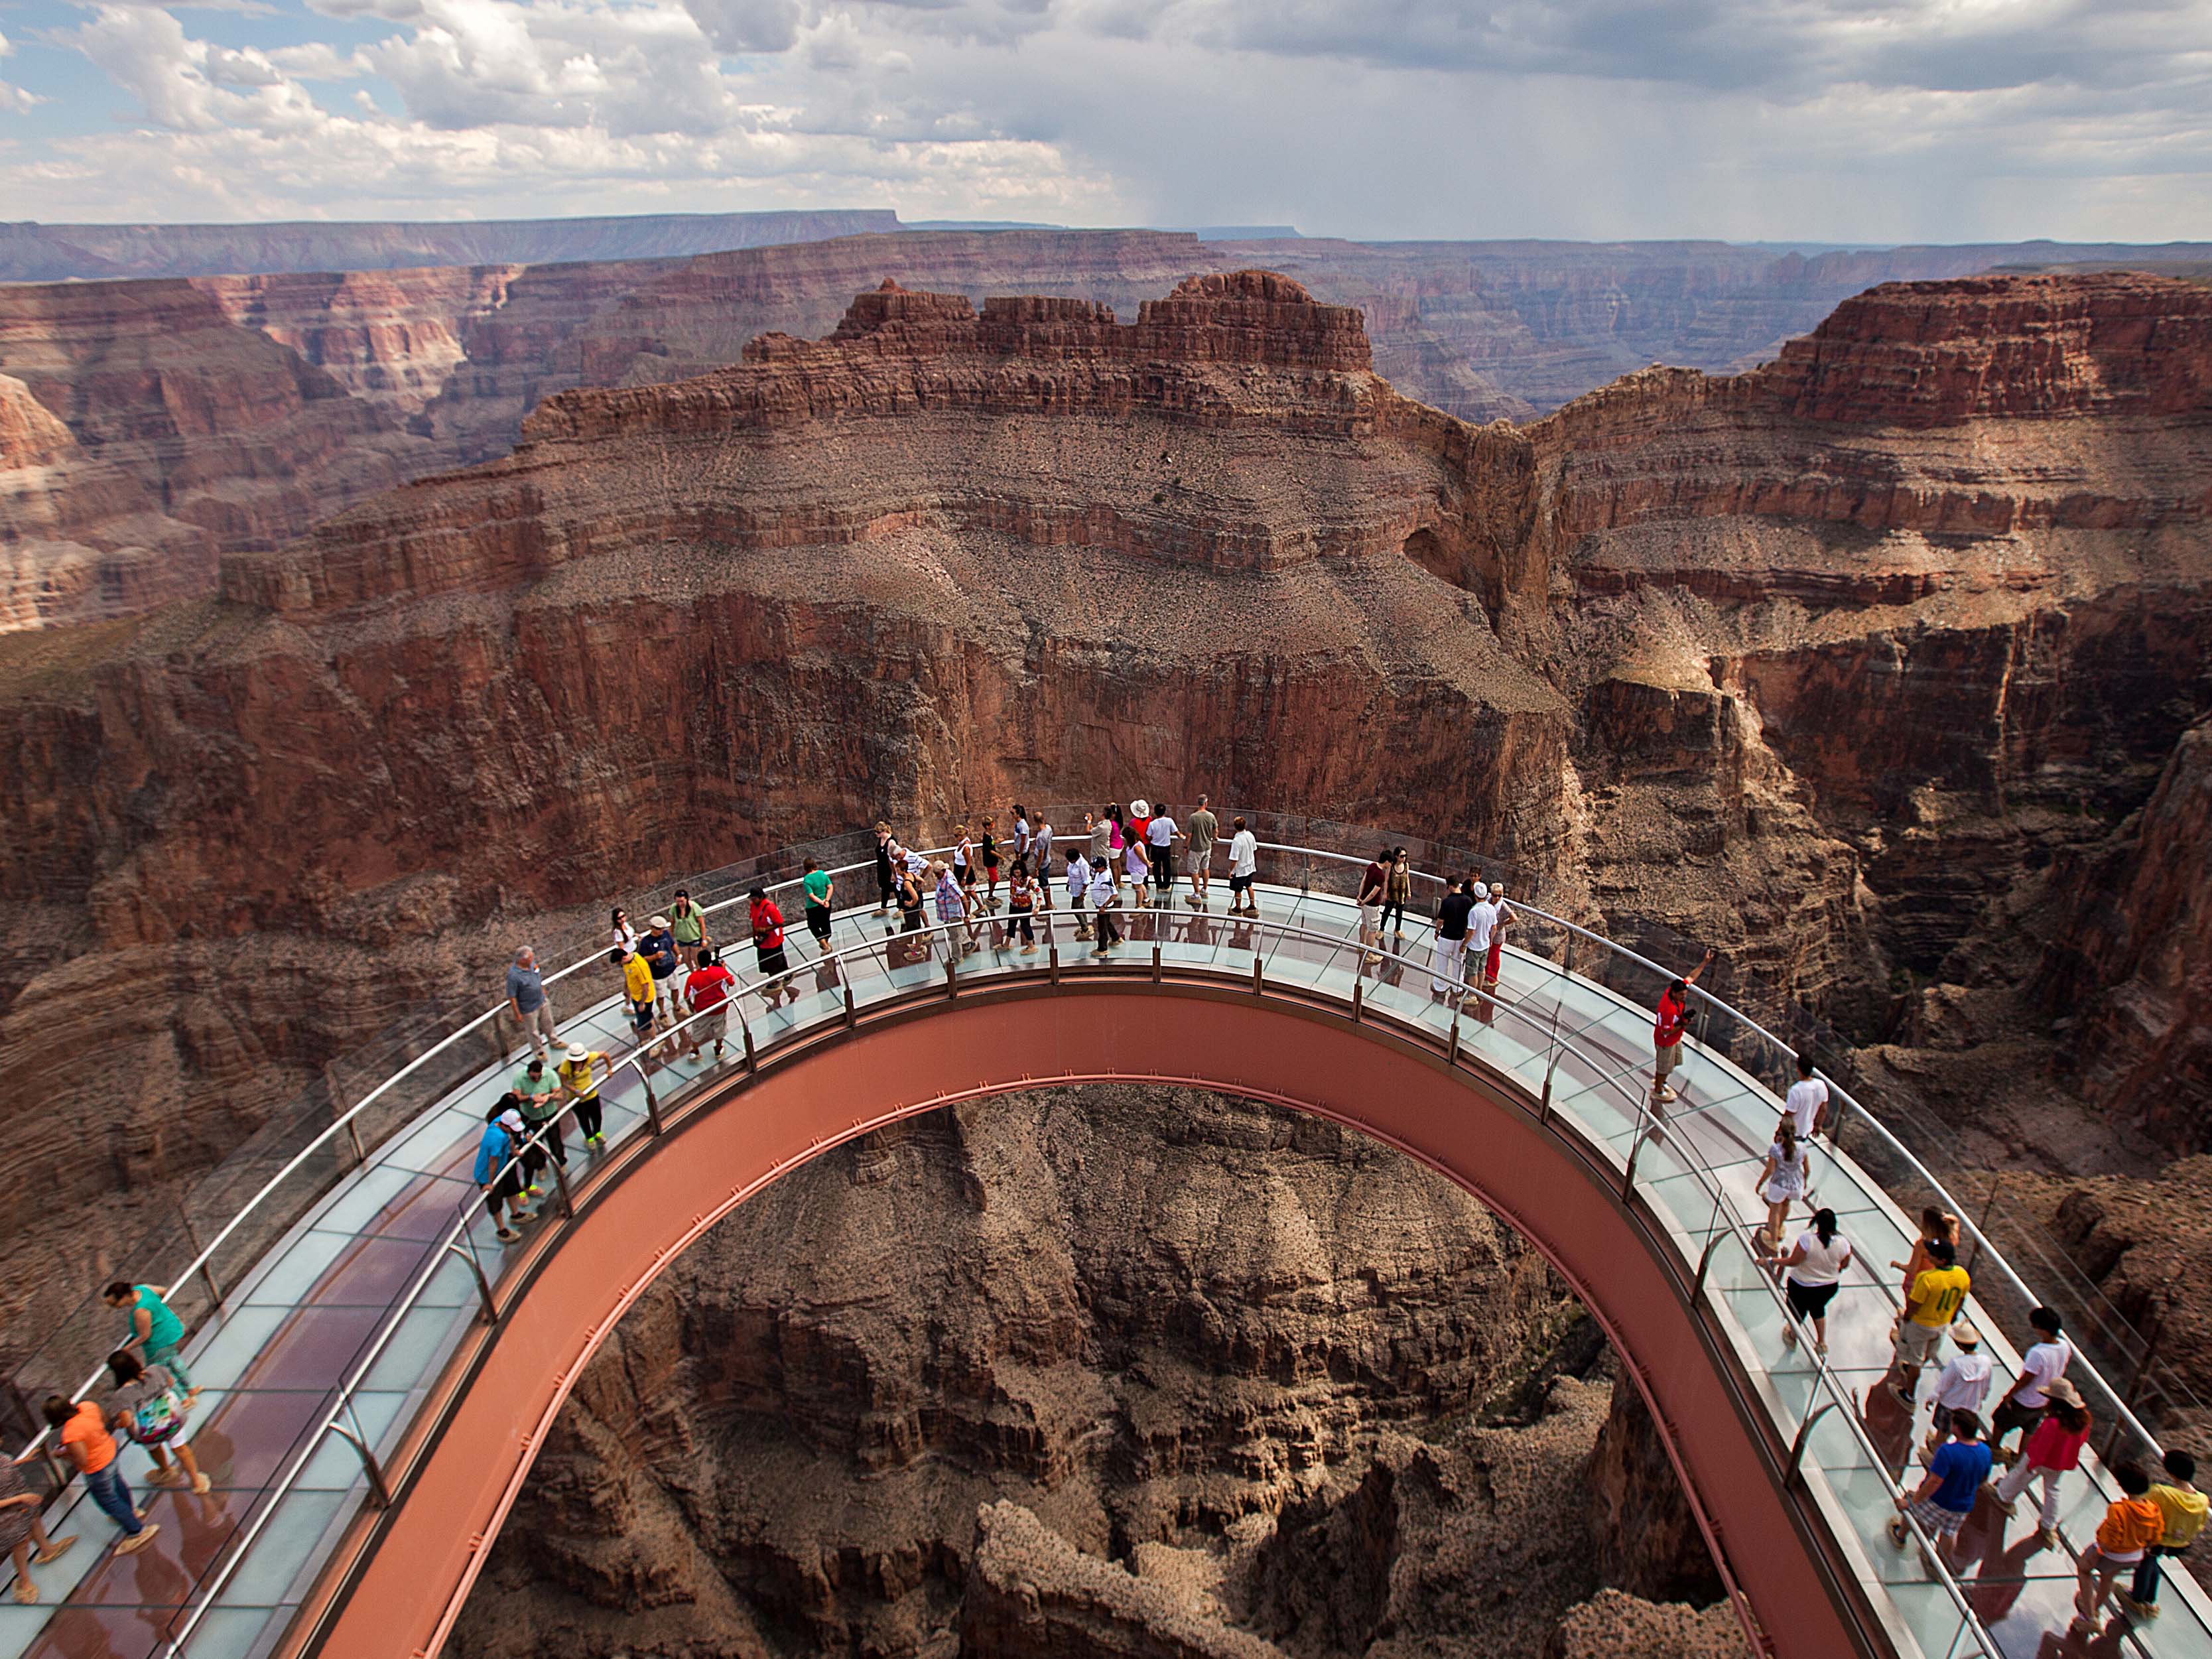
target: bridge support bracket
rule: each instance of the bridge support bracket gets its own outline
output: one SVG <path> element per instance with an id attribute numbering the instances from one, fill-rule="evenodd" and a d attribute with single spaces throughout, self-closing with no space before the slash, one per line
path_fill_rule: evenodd
<path id="1" fill-rule="evenodd" d="M 469 1267 L 476 1285 L 484 1320 L 487 1324 L 497 1323 L 498 1311 L 495 1300 L 489 1280 L 472 1250 L 465 1248 L 459 1239 L 447 1244 L 447 1253 L 458 1255 Z"/>
<path id="2" fill-rule="evenodd" d="M 354 1448 L 362 1462 L 378 1509 L 388 1509 L 392 1505 L 392 1497 L 379 1461 L 362 1437 L 342 1424 L 334 1421 L 329 1425 L 330 1431 L 337 1435 Z"/>

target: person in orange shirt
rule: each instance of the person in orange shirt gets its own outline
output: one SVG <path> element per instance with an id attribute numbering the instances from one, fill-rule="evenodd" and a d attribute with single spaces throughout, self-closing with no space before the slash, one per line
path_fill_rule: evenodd
<path id="1" fill-rule="evenodd" d="M 98 1506 L 123 1529 L 125 1536 L 116 1547 L 118 1554 L 132 1553 L 149 1544 L 159 1531 L 159 1524 L 147 1522 L 137 1508 L 117 1462 L 117 1444 L 108 1430 L 106 1413 L 97 1401 L 72 1402 L 60 1395 L 51 1395 L 44 1401 L 43 1413 L 50 1426 L 56 1430 L 64 1452 L 86 1480 L 88 1488 Z"/>
<path id="2" fill-rule="evenodd" d="M 2084 1552 L 2079 1565 L 2080 1587 L 2075 1605 L 2082 1620 L 2094 1627 L 2122 1571 L 2131 1571 L 2143 1560 L 2145 1551 L 2159 1543 L 2165 1531 L 2165 1514 L 2148 1496 L 2152 1482 L 2141 1463 L 2127 1460 L 2112 1469 L 2124 1496 L 2110 1504 L 2090 1548 Z"/>

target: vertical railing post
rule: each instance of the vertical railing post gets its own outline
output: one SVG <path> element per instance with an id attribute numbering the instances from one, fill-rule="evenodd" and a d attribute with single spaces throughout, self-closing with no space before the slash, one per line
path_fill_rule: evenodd
<path id="1" fill-rule="evenodd" d="M 842 982 L 843 1024 L 848 1030 L 856 1024 L 856 1002 L 851 975 L 849 972 L 840 975 Z"/>
<path id="2" fill-rule="evenodd" d="M 651 1133 L 657 1137 L 662 1133 L 665 1127 L 660 1115 L 657 1095 L 653 1089 L 645 1066 L 641 1060 L 637 1068 L 646 1100 L 647 1112 Z"/>
<path id="3" fill-rule="evenodd" d="M 574 1212 L 565 1160 L 552 1157 L 550 1146 L 541 1142 L 541 1151 L 551 1163 L 556 1186 L 562 1204 L 564 1218 L 573 1218 Z"/>
<path id="4" fill-rule="evenodd" d="M 1361 1023 L 1364 1004 L 1364 980 L 1356 976 L 1352 999 L 1351 1018 L 1354 1024 Z"/>
<path id="5" fill-rule="evenodd" d="M 945 965 L 948 999 L 957 998 L 958 988 L 957 957 L 947 961 Z"/>
<path id="6" fill-rule="evenodd" d="M 1060 963 L 1056 935 L 1048 927 L 1048 969 L 1050 983 L 1056 986 L 1060 982 Z"/>
<path id="7" fill-rule="evenodd" d="M 1460 1011 L 1455 1007 L 1449 1035 L 1446 1054 L 1447 1066 L 1455 1066 L 1460 1047 L 1461 1024 Z"/>
<path id="8" fill-rule="evenodd" d="M 746 1069 L 749 1074 L 757 1072 L 757 1064 L 755 1043 L 749 1023 L 744 1018 L 740 1008 L 738 1012 Z"/>
<path id="9" fill-rule="evenodd" d="M 1151 977 L 1154 983 L 1161 983 L 1163 976 L 1163 966 L 1162 948 L 1159 943 L 1156 942 L 1152 945 L 1151 958 Z"/>
<path id="10" fill-rule="evenodd" d="M 1252 991 L 1255 997 L 1263 996 L 1263 959 L 1255 945 L 1252 966 Z"/>

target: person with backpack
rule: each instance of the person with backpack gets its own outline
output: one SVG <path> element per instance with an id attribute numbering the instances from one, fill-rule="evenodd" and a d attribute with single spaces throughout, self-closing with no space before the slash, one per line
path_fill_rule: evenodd
<path id="1" fill-rule="evenodd" d="M 113 1386 L 110 1395 L 111 1426 L 122 1431 L 132 1443 L 148 1449 L 156 1467 L 148 1479 L 149 1485 L 167 1486 L 184 1480 L 196 1495 L 206 1495 L 212 1483 L 199 1467 L 192 1448 L 181 1439 L 188 1413 L 179 1383 L 162 1365 L 145 1365 L 129 1350 L 117 1350 L 106 1360 Z M 177 1460 L 173 1466 L 168 1451 L 173 1445 Z"/>
<path id="2" fill-rule="evenodd" d="M 521 1237 L 510 1224 L 532 1219 L 533 1213 L 524 1203 L 524 1172 L 517 1156 L 523 1132 L 514 1096 L 509 1092 L 487 1110 L 472 1171 L 474 1182 L 483 1190 L 487 1210 L 495 1223 L 496 1237 L 502 1243 L 514 1243 Z"/>

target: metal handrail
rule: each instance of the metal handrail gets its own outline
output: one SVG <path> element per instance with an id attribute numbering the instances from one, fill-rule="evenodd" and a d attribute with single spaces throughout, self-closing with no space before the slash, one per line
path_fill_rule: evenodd
<path id="1" fill-rule="evenodd" d="M 362 1436 L 345 1431 L 344 1420 L 355 1413 L 351 1399 L 451 1250 L 467 1243 L 478 1195 L 473 1193 L 461 1201 L 462 1215 L 436 1249 L 425 1254 L 427 1264 L 405 1294 L 392 1304 L 380 1333 L 338 1386 L 337 1401 L 276 1486 L 263 1490 L 260 1509 L 169 1641 L 164 1659 L 175 1659 L 250 1552 L 252 1546 L 329 1434 L 342 1434 L 362 1457 L 373 1491 L 390 1495 L 383 1472 Z M 718 1007 L 698 1011 L 679 1020 L 653 1041 L 611 1062 L 599 1087 L 610 1089 L 625 1066 L 636 1070 L 649 1097 L 652 1094 L 647 1063 L 651 1048 L 672 1042 L 684 1029 L 724 1013 L 737 1012 L 746 1036 L 748 1063 L 756 1069 L 759 1063 L 741 1007 L 733 1007 L 742 996 L 766 993 L 803 971 L 798 966 L 744 987 Z M 1297 938 L 1325 943 L 1335 954 L 1348 949 L 1397 963 L 1418 977 L 1431 973 L 1431 965 L 1387 950 L 1370 952 L 1341 932 L 1318 930 L 1257 918 L 1251 925 L 1256 939 L 1251 952 L 1259 960 L 1258 938 L 1272 934 L 1279 941 Z M 1961 1630 L 1986 1639 L 1986 1633 L 1932 1540 L 1908 1516 L 1907 1523 L 1962 1619 Z M 1826 1357 L 1815 1358 L 1815 1388 L 1827 1397 L 1817 1408 L 1808 1401 L 1807 1420 L 1799 1426 L 1790 1461 L 1790 1475 L 1795 1476 L 1812 1419 L 1850 1401 L 1837 1385 Z M 565 1102 L 531 1134 L 495 1174 L 494 1182 L 526 1163 L 531 1149 L 544 1153 L 551 1133 L 574 1109 L 574 1102 Z M 1637 1146 L 1662 1122 L 1639 1091 L 1622 1090 L 1637 1110 L 1631 1146 Z M 848 957 L 874 955 L 886 950 L 887 941 L 871 939 L 819 956 L 803 966 L 817 971 L 823 961 L 843 963 Z M 905 938 L 968 935 L 969 920 L 940 921 L 893 937 Z M 1726 1209 L 1724 1192 L 1709 1164 L 1689 1170 L 1702 1192 L 1714 1198 L 1716 1217 Z M 1871 1467 L 1886 1469 L 1887 1464 L 1853 1411 L 1844 1413 Z M 1733 1224 L 1716 1223 L 1711 1229 L 1698 1267 L 1692 1298 L 1703 1289 L 1705 1266 L 1718 1239 L 1735 1231 Z M 1469 986 L 1467 993 L 1541 1030 L 1540 1022 L 1516 1007 Z M 1586 1161 L 1597 1160 L 1608 1148 L 1578 1131 L 1567 1138 Z M 1176 971 L 1241 981 L 1241 974 L 1225 974 L 1210 963 L 1178 963 Z M 1769 1275 L 1760 1273 L 1759 1282 L 1789 1319 L 1787 1299 Z M 1561 1044 L 1562 1052 L 1570 1051 L 1601 1071 L 1610 1058 Z M 1298 992 L 1316 992 L 1340 1006 L 1345 1001 L 1319 984 L 1297 984 Z M 1626 1073 L 1602 1078 L 1583 1091 L 1617 1087 Z M 1063 914 L 1073 920 L 1073 913 L 1042 912 L 1033 919 L 1044 922 L 1048 939 L 1054 922 Z M 1634 1158 L 1632 1150 L 1626 1167 L 1625 1199 L 1633 1187 Z M 1404 1024 L 1386 1003 L 1378 1012 L 1395 1026 Z M 1030 977 L 1042 970 L 1034 966 L 1001 971 Z M 824 1023 L 842 1023 L 842 1011 L 828 1014 Z M 687 1079 L 687 1085 L 703 1082 L 711 1073 Z M 1433 1039 L 1433 1033 L 1415 1026 L 1425 1037 Z M 1285 995 L 1286 988 L 1277 987 L 1276 995 Z"/>

